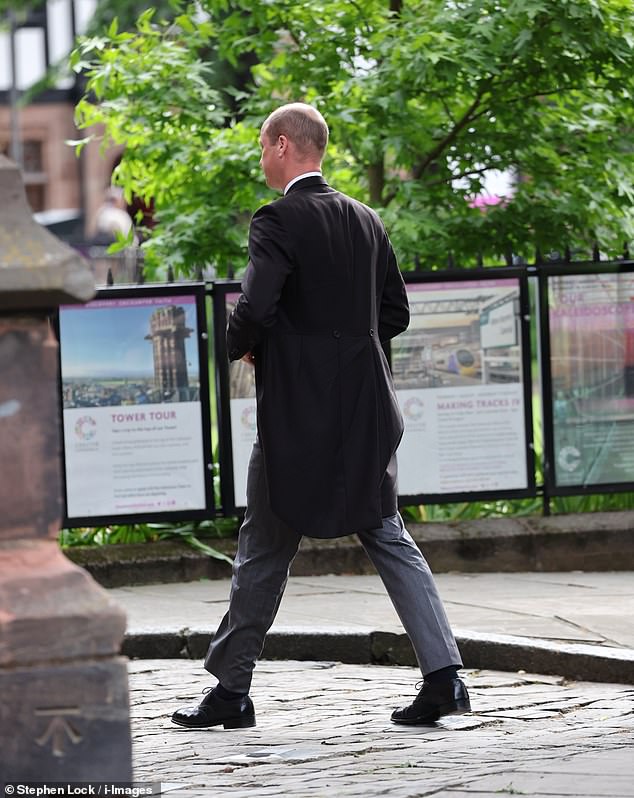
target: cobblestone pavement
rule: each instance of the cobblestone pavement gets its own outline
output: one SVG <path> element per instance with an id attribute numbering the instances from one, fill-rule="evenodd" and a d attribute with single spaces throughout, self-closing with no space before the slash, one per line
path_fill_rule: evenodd
<path id="1" fill-rule="evenodd" d="M 289 661 L 259 662 L 252 691 L 258 724 L 255 729 L 228 731 L 217 729 L 191 731 L 171 725 L 168 718 L 176 707 L 198 703 L 202 689 L 213 682 L 198 662 L 178 660 L 130 661 L 132 724 L 136 781 L 163 782 L 163 789 L 183 798 L 291 796 L 295 798 L 372 797 L 503 798 L 517 795 L 634 798 L 634 688 L 626 685 L 568 682 L 558 677 L 485 671 L 465 671 L 474 711 L 471 715 L 449 717 L 430 727 L 398 727 L 389 722 L 390 711 L 413 695 L 419 674 L 414 668 Z"/>

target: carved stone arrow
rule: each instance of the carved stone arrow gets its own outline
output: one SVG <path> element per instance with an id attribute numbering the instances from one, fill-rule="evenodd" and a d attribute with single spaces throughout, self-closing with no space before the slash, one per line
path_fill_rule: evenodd
<path id="1" fill-rule="evenodd" d="M 60 757 L 65 756 L 66 752 L 65 748 L 69 740 L 74 746 L 82 740 L 82 735 L 67 721 L 64 715 L 75 715 L 79 714 L 79 710 L 74 709 L 66 710 L 62 709 L 60 710 L 36 710 L 36 715 L 53 715 L 47 729 L 41 737 L 35 739 L 36 743 L 43 747 L 50 741 L 53 756 Z"/>

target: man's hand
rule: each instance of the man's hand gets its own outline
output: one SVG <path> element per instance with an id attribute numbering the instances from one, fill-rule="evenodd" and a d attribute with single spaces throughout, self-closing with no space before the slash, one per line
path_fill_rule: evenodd
<path id="1" fill-rule="evenodd" d="M 252 367 L 254 367 L 255 363 L 255 358 L 253 354 L 254 353 L 248 352 L 240 359 Z"/>

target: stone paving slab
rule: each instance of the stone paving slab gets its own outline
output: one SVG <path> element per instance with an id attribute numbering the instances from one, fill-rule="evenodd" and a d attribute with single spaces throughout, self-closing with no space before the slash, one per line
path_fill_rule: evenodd
<path id="1" fill-rule="evenodd" d="M 418 673 L 414 668 L 349 665 L 331 662 L 259 662 L 252 691 L 258 724 L 253 730 L 186 730 L 169 723 L 170 713 L 179 706 L 196 703 L 211 679 L 201 666 L 186 660 L 151 660 L 129 662 L 135 781 L 163 782 L 163 789 L 176 798 L 262 798 L 266 796 L 312 798 L 388 796 L 392 798 L 496 798 L 521 795 L 634 798 L 634 781 L 630 775 L 634 758 L 634 688 L 621 685 L 574 682 L 551 676 L 484 671 L 465 672 L 475 713 L 447 718 L 429 727 L 399 727 L 389 722 L 390 711 L 414 694 Z"/>
<path id="2" fill-rule="evenodd" d="M 630 572 L 606 573 L 440 574 L 435 577 L 452 625 L 475 632 L 504 633 L 570 643 L 587 642 L 634 649 L 634 576 Z M 403 629 L 377 575 L 349 576 L 297 577 L 290 579 L 274 628 L 279 629 L 305 626 L 350 631 L 380 630 L 401 633 Z M 214 630 L 225 611 L 229 592 L 230 580 L 203 580 L 195 582 L 117 588 L 107 591 L 127 610 L 130 632 L 191 628 Z"/>

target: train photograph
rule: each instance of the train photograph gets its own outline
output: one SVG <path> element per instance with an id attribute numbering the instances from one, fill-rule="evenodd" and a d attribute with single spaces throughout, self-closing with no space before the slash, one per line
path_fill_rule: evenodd
<path id="1" fill-rule="evenodd" d="M 431 283 L 408 285 L 411 316 L 409 329 L 391 343 L 391 363 L 396 389 L 445 388 L 519 382 L 521 373 L 521 350 L 517 328 L 519 289 L 506 286 L 474 287 L 468 283 L 447 288 Z"/>

